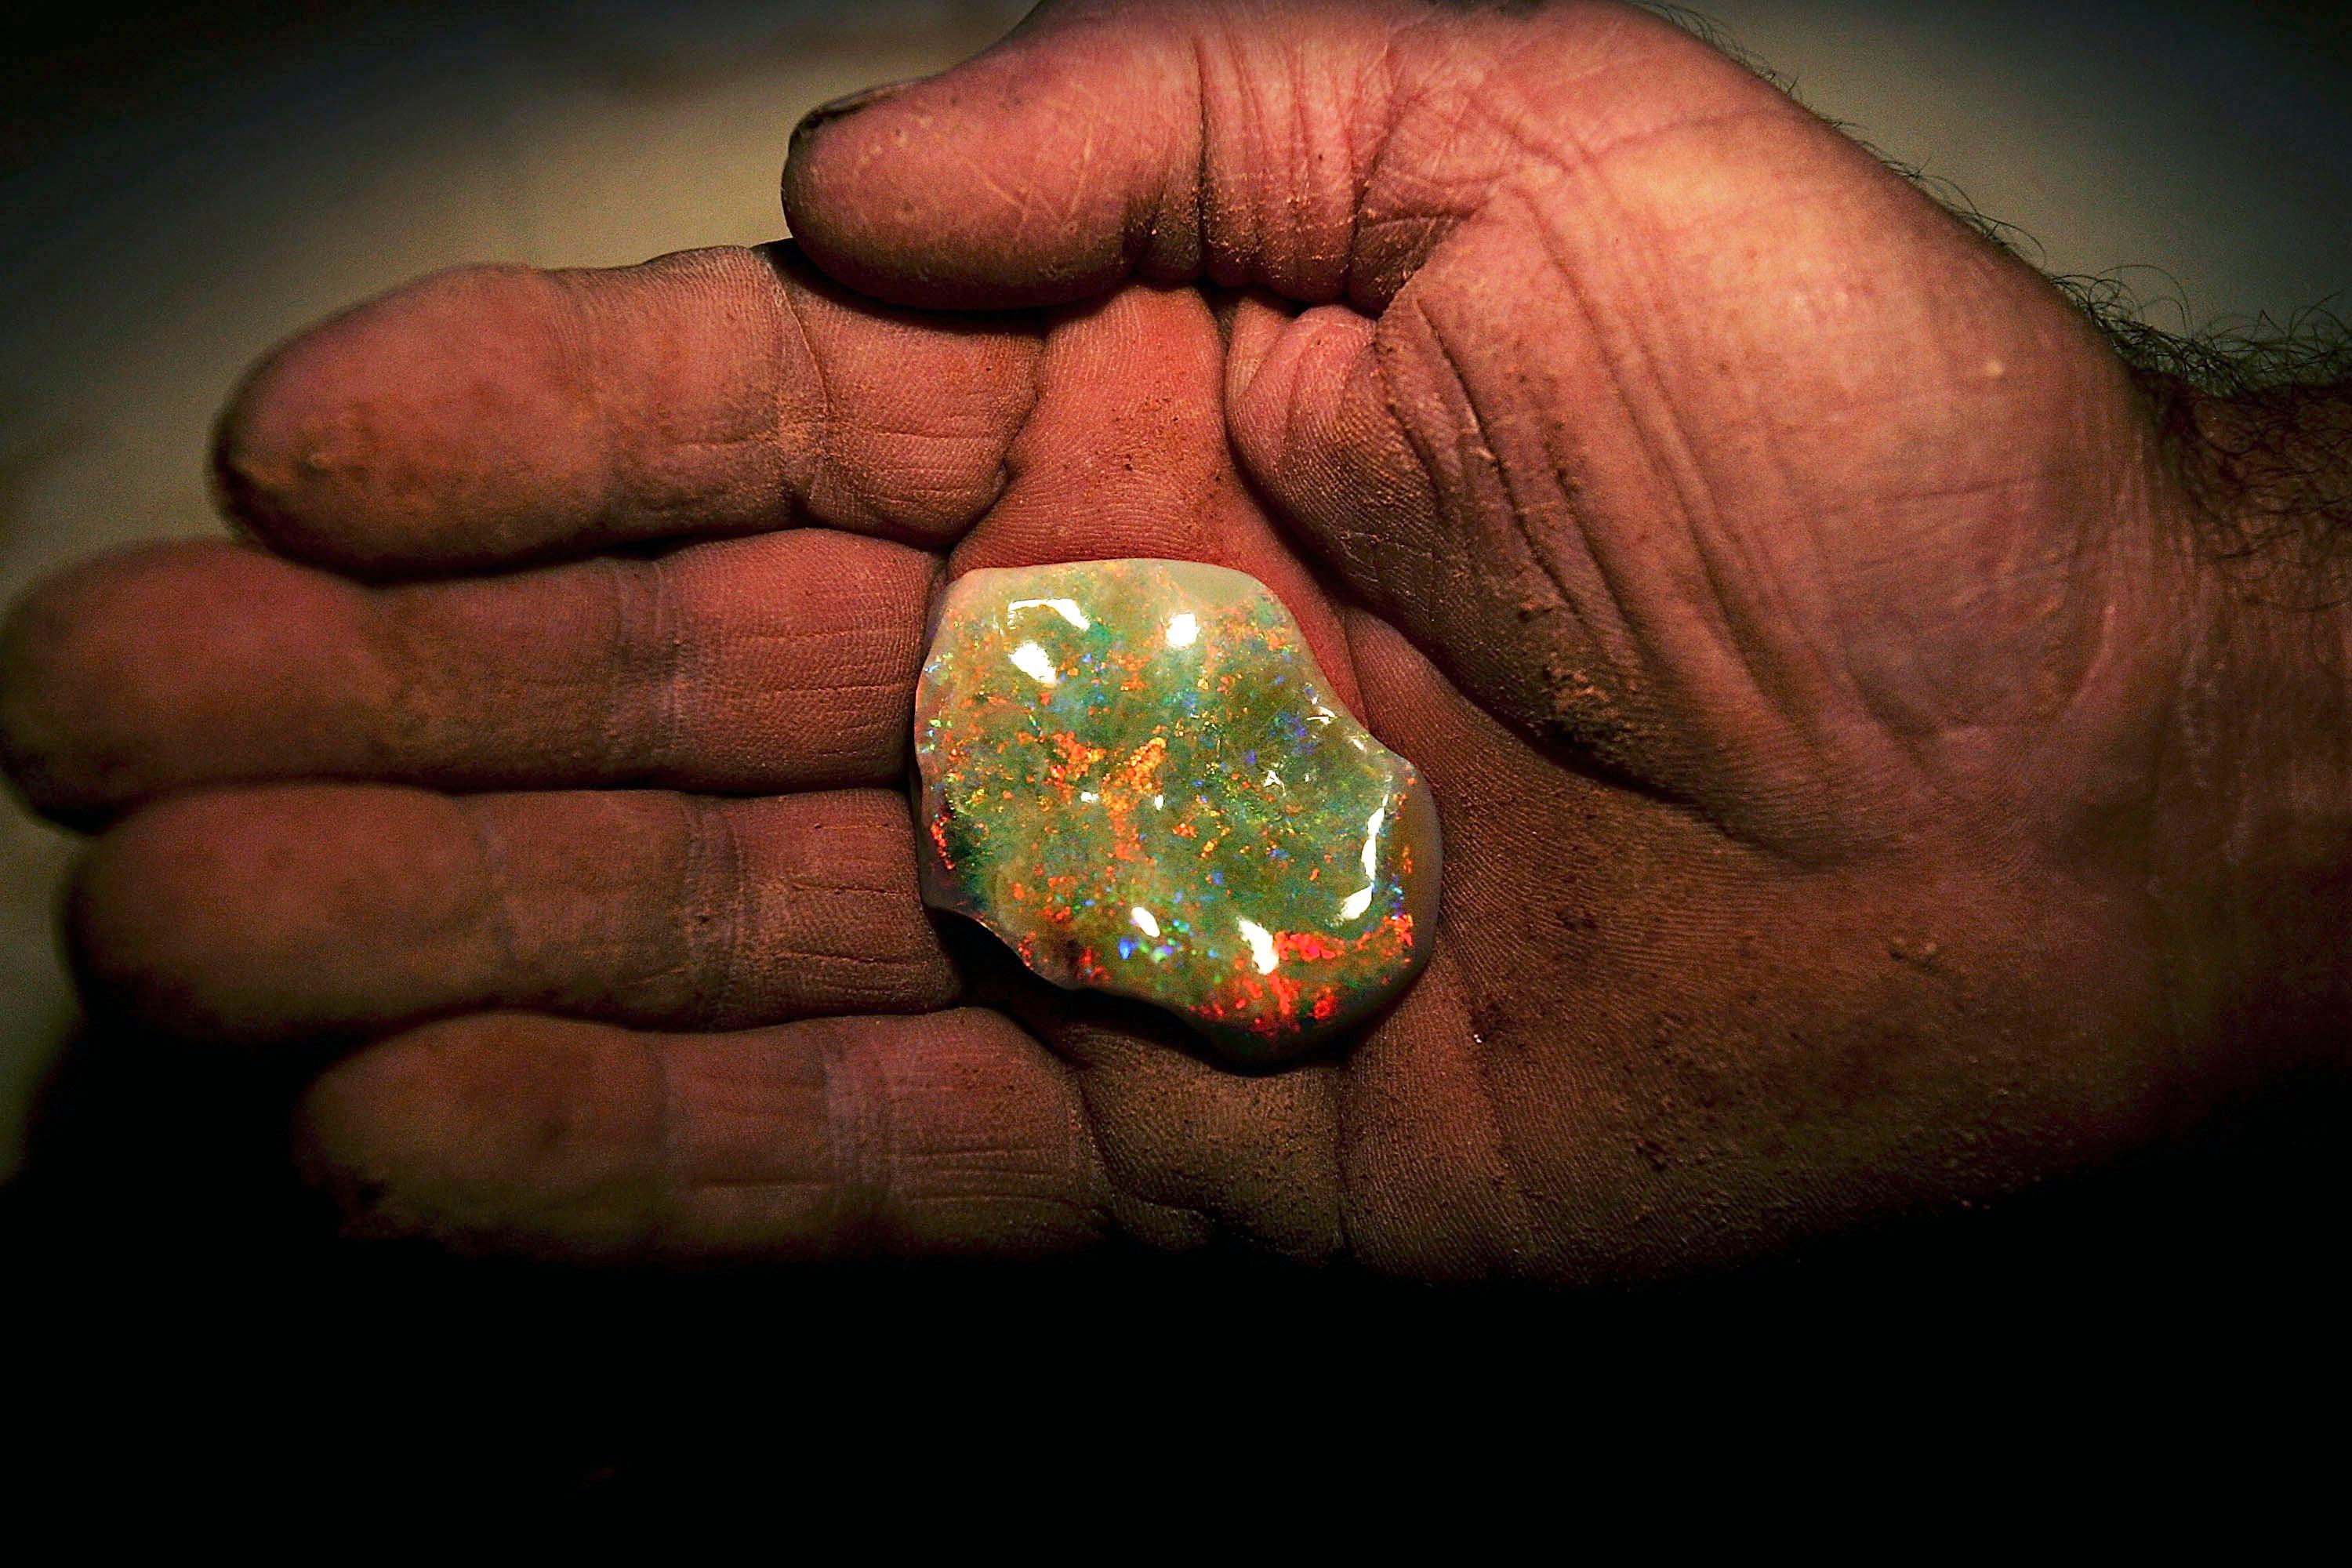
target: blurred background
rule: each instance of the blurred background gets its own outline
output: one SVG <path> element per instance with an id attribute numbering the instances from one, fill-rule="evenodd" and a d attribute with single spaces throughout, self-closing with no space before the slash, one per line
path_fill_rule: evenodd
<path id="1" fill-rule="evenodd" d="M 602 266 L 708 243 L 756 243 L 780 234 L 776 177 L 790 126 L 808 107 L 856 87 L 937 69 L 982 47 L 1018 18 L 1020 0 L 816 0 L 432 4 L 259 1 L 141 8 L 97 4 L 51 9 L 44 28 L 16 27 L 0 82 L 0 598 L 76 557 L 141 539 L 214 531 L 204 475 L 208 421 L 242 367 L 304 322 L 423 271 L 471 259 Z M 2170 329 L 2288 318 L 2352 289 L 2352 26 L 2331 3 L 2045 5 L 2035 0 L 1717 0 L 1696 8 L 1813 107 L 2016 229 L 2035 258 L 2060 273 L 2119 275 L 2151 320 Z M 75 1018 L 53 936 L 53 906 L 75 845 L 11 806 L 0 807 L 0 1181 L 23 1163 L 25 1117 Z"/>

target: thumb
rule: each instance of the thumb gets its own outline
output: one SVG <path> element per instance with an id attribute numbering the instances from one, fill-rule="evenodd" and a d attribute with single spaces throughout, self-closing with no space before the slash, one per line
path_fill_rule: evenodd
<path id="1" fill-rule="evenodd" d="M 1290 299 L 1381 309 L 1416 266 L 1527 153 L 1518 114 L 1491 112 L 1488 84 L 1507 73 L 1514 102 L 1586 79 L 1631 54 L 1699 48 L 1687 36 L 1628 8 L 1607 5 L 1485 10 L 1409 0 L 1236 4 L 1179 0 L 1069 0 L 1045 5 L 1000 45 L 942 75 L 843 100 L 814 111 L 795 132 L 782 184 L 793 236 L 819 266 L 846 285 L 894 302 L 937 307 L 1012 307 L 1063 303 L 1097 294 L 1128 278 L 1261 287 Z"/>

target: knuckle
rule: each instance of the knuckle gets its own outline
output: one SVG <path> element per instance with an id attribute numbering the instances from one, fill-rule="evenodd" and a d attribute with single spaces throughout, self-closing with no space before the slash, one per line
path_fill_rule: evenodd
<path id="1" fill-rule="evenodd" d="M 961 989 L 959 977 L 923 909 L 915 881 L 911 824 L 903 800 L 879 789 L 831 792 L 773 802 L 699 802 L 680 900 L 682 929 L 696 938 L 680 966 L 698 975 L 705 1023 L 744 1024 L 802 1011 L 918 1013 L 947 1005 Z"/>

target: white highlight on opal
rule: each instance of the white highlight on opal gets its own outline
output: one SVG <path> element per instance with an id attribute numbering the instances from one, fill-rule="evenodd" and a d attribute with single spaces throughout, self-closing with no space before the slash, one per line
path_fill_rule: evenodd
<path id="1" fill-rule="evenodd" d="M 1130 909 L 1130 919 L 1133 924 L 1149 937 L 1157 938 L 1161 934 L 1161 929 L 1154 915 L 1147 909 L 1138 906 Z"/>
<path id="2" fill-rule="evenodd" d="M 1068 598 L 1034 598 L 1011 601 L 1007 606 L 1008 613 L 1016 613 L 1027 608 L 1043 607 L 1051 609 L 1074 628 L 1082 631 L 1090 628 L 1091 623 L 1075 600 Z"/>
<path id="3" fill-rule="evenodd" d="M 1271 973 L 1277 965 L 1279 961 L 1275 949 L 1272 934 L 1260 924 L 1244 917 L 1238 920 L 1238 929 L 1251 948 L 1254 963 L 1260 973 Z"/>
<path id="4" fill-rule="evenodd" d="M 1340 906 L 1340 918 L 1352 921 L 1368 911 L 1377 883 L 1377 842 L 1386 818 L 1386 810 L 1384 803 L 1367 818 L 1365 837 L 1360 862 L 1368 879 L 1367 885 L 1344 900 Z"/>
<path id="5" fill-rule="evenodd" d="M 1057 684 L 1059 677 L 1049 657 L 1038 644 L 1027 641 L 1016 648 L 1009 658 L 1015 667 L 1045 685 Z"/>
<path id="6" fill-rule="evenodd" d="M 1199 630 L 1196 616 L 1188 612 L 1176 614 L 1167 623 L 1165 632 L 1167 644 L 1171 647 L 1182 647 L 1190 646 L 1196 641 Z"/>

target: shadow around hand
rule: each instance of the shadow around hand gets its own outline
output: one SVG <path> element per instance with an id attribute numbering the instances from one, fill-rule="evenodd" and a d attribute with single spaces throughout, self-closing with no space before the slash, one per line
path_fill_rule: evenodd
<path id="1" fill-rule="evenodd" d="M 0 1194 L 0 1235 L 21 1324 L 12 1350 L 34 1386 L 18 1425 L 120 1417 L 124 1389 L 186 1423 L 163 1428 L 168 1475 L 180 1483 L 376 1488 L 397 1477 L 451 1495 L 596 1497 L 706 1486 L 715 1475 L 769 1474 L 778 1445 L 811 1445 L 819 1463 L 847 1467 L 982 1419 L 1001 1425 L 1007 1455 L 1151 1410 L 1240 1422 L 1250 1405 L 1279 1405 L 1301 1428 L 1278 1441 L 1347 1444 L 1360 1402 L 1450 1401 L 1456 1425 L 1511 1431 L 1567 1400 L 1652 1403 L 1683 1381 L 1803 1373 L 1812 1380 L 1969 1377 L 1972 1366 L 2075 1377 L 2102 1363 L 2129 1376 L 2142 1331 L 2162 1334 L 2176 1362 L 2252 1341 L 2257 1354 L 2333 1342 L 2344 1298 L 2333 1265 L 2347 1184 L 2336 1147 L 2352 1103 L 2339 1088 L 2291 1089 L 2183 1147 L 1977 1211 L 1920 1217 L 1725 1276 L 1576 1294 L 1506 1285 L 1414 1287 L 1345 1267 L 1301 1270 L 1230 1248 L 1165 1258 L 1115 1245 L 1066 1263 L 583 1268 L 451 1257 L 425 1243 L 347 1240 L 290 1168 L 285 1128 L 300 1074 L 284 1061 L 228 1060 L 127 1029 L 86 1027 L 60 1059 L 42 1097 L 24 1173 Z M 242 1435 L 233 1444 L 211 1426 L 233 1410 Z"/>

